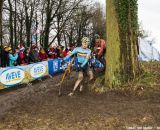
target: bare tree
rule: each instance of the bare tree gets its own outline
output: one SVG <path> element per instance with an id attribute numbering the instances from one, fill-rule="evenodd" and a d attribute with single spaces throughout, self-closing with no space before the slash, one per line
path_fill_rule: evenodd
<path id="1" fill-rule="evenodd" d="M 13 47 L 13 32 L 14 34 L 13 29 L 13 12 L 12 1 L 10 0 L 8 0 L 9 8 L 10 13 L 9 18 L 10 34 L 10 42 L 12 49 Z"/>
<path id="2" fill-rule="evenodd" d="M 0 3 L 0 37 L 1 47 L 2 45 L 2 16 L 3 4 L 3 0 L 1 0 Z"/>
<path id="3" fill-rule="evenodd" d="M 65 29 L 67 25 L 69 20 L 73 18 L 73 15 L 79 7 L 80 3 L 84 0 L 75 0 L 71 1 L 65 0 L 67 1 L 62 1 L 66 3 L 62 3 L 62 5 L 61 6 L 57 12 L 56 18 L 54 19 L 55 21 L 53 25 L 52 23 L 52 28 L 56 33 L 56 34 L 53 38 L 49 45 L 51 45 L 57 37 L 57 41 L 61 42 L 60 41 L 61 36 Z M 62 9 L 64 10 L 61 10 Z"/>
<path id="4" fill-rule="evenodd" d="M 5 19 L 8 19 L 8 21 L 4 23 L 4 30 L 9 30 L 4 32 L 7 33 L 9 32 L 10 39 L 10 42 L 13 46 L 13 42 L 14 40 L 17 47 L 17 43 L 23 43 L 23 41 L 26 41 L 26 46 L 30 46 L 32 42 L 31 37 L 32 39 L 32 25 L 33 21 L 36 21 L 36 29 L 38 26 L 41 31 L 40 36 L 40 40 L 37 40 L 39 37 L 36 38 L 36 43 L 39 42 L 46 50 L 53 42 L 57 41 L 59 45 L 63 43 L 67 44 L 76 42 L 80 43 L 80 40 L 82 36 L 87 35 L 89 36 L 93 31 L 92 26 L 92 20 L 93 12 L 90 8 L 91 4 L 86 4 L 86 0 L 46 0 L 48 1 L 40 0 L 18 0 L 12 1 L 14 0 L 9 0 L 5 2 Z"/>

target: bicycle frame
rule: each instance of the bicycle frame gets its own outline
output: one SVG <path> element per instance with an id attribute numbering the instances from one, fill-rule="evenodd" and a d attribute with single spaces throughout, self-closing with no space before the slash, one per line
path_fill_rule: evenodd
<path id="1" fill-rule="evenodd" d="M 62 94 L 62 85 L 64 81 L 64 80 L 68 73 L 70 76 L 72 66 L 74 59 L 75 58 L 72 58 L 68 65 L 67 70 L 66 68 L 62 76 L 62 78 L 60 83 L 59 92 L 59 96 L 63 95 Z"/>

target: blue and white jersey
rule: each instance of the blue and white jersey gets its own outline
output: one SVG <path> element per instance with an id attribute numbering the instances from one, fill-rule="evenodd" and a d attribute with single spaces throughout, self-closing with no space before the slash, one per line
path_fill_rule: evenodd
<path id="1" fill-rule="evenodd" d="M 63 59 L 66 60 L 70 57 L 75 54 L 77 54 L 78 63 L 81 63 L 83 65 L 81 67 L 85 66 L 87 64 L 91 54 L 91 50 L 87 48 L 85 49 L 81 47 L 78 47 L 74 49 L 71 53 L 72 54 L 70 54 Z"/>

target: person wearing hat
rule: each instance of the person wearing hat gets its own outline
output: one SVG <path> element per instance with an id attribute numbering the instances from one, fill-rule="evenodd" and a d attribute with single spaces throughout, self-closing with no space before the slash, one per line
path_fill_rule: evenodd
<path id="1" fill-rule="evenodd" d="M 76 55 L 77 55 L 78 65 L 77 69 L 78 73 L 78 77 L 77 81 L 76 81 L 73 89 L 72 92 L 69 93 L 68 96 L 73 96 L 74 94 L 74 93 L 78 87 L 79 85 L 80 89 L 80 91 L 81 93 L 83 89 L 83 85 L 80 83 L 82 82 L 84 77 L 83 74 L 84 72 L 88 72 L 90 82 L 92 79 L 93 81 L 93 73 L 90 68 L 88 64 L 90 56 L 91 56 L 91 50 L 88 48 L 90 41 L 88 37 L 83 37 L 81 41 L 82 43 L 81 47 L 76 47 L 69 55 L 64 58 L 63 57 L 63 62 L 66 62 L 68 58 L 69 59 L 71 56 Z"/>
<path id="2" fill-rule="evenodd" d="M 26 48 L 24 51 L 24 55 L 25 63 L 27 64 L 34 63 L 34 58 L 31 52 L 30 48 Z"/>
<path id="3" fill-rule="evenodd" d="M 44 61 L 48 59 L 48 56 L 44 49 L 41 47 L 39 53 L 39 57 L 41 61 Z"/>
<path id="4" fill-rule="evenodd" d="M 39 54 L 39 50 L 38 50 L 37 46 L 33 46 L 35 47 L 31 48 L 30 52 L 30 56 L 31 56 L 34 63 L 39 62 L 40 62 Z"/>
<path id="5" fill-rule="evenodd" d="M 5 67 L 9 66 L 9 50 L 11 50 L 11 48 L 7 46 L 3 46 L 1 57 L 1 62 L 2 60 L 1 65 L 1 67 Z"/>

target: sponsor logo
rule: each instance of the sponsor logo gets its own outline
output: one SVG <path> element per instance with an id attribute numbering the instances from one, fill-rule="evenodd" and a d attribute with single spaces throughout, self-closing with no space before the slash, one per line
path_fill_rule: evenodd
<path id="1" fill-rule="evenodd" d="M 54 60 L 53 63 L 53 68 L 54 72 L 57 72 L 59 69 L 58 60 Z"/>
<path id="2" fill-rule="evenodd" d="M 39 78 L 43 76 L 46 72 L 46 68 L 44 64 L 35 64 L 35 66 L 34 64 L 30 70 L 30 73 L 33 78 Z"/>
<path id="3" fill-rule="evenodd" d="M 11 86 L 19 83 L 24 79 L 25 74 L 23 70 L 19 68 L 12 68 L 10 69 L 4 70 L 1 75 L 0 78 L 1 83 L 7 86 Z"/>

